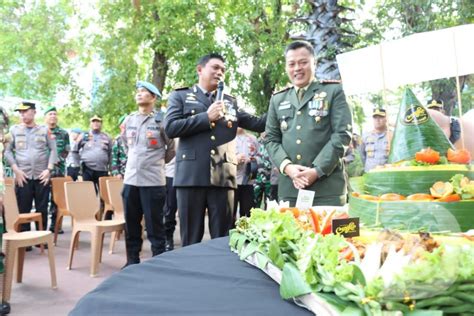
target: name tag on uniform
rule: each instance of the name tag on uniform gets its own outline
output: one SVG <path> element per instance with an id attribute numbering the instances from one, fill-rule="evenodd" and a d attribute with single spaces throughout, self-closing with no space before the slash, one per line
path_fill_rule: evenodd
<path id="1" fill-rule="evenodd" d="M 289 109 L 291 107 L 291 103 L 289 101 L 285 101 L 281 103 L 280 104 L 278 109 L 280 110 Z"/>

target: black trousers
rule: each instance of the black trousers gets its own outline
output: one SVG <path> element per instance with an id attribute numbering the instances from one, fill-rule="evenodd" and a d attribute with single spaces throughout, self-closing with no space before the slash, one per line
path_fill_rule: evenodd
<path id="1" fill-rule="evenodd" d="M 177 222 L 176 220 L 177 204 L 176 189 L 173 185 L 173 178 L 169 177 L 166 177 L 166 194 L 165 209 L 164 224 L 165 228 L 166 238 L 172 240 Z"/>
<path id="2" fill-rule="evenodd" d="M 236 219 L 237 207 L 239 204 L 239 213 L 240 217 L 246 216 L 250 216 L 250 210 L 255 206 L 254 195 L 254 190 L 253 185 L 239 185 L 235 193 L 234 203 L 233 218 L 234 224 Z"/>
<path id="3" fill-rule="evenodd" d="M 141 250 L 143 241 L 142 238 L 142 229 L 141 220 L 144 215 L 147 236 L 151 244 L 152 255 L 155 256 L 165 251 L 165 232 L 163 222 L 163 209 L 165 201 L 165 186 L 139 187 L 125 184 L 122 193 L 125 217 L 126 241 L 127 257 L 135 259 L 139 258 L 139 254 Z"/>
<path id="4" fill-rule="evenodd" d="M 204 232 L 204 222 L 206 209 L 208 210 L 209 220 L 209 229 L 211 238 L 215 238 L 227 236 L 232 223 L 234 189 L 221 187 L 177 187 L 177 193 L 178 209 L 180 221 L 180 230 L 182 247 L 201 242 Z"/>
<path id="5" fill-rule="evenodd" d="M 91 169 L 88 167 L 83 163 L 82 165 L 83 169 L 83 180 L 86 181 L 93 181 L 95 187 L 96 193 L 98 193 L 99 185 L 99 178 L 103 176 L 107 176 L 108 175 L 108 171 L 99 171 Z"/>
<path id="6" fill-rule="evenodd" d="M 19 211 L 21 213 L 29 213 L 31 212 L 33 200 L 34 200 L 35 208 L 37 213 L 41 213 L 42 219 L 43 229 L 47 230 L 48 204 L 50 189 L 50 184 L 48 183 L 45 185 L 41 184 L 40 180 L 34 180 L 28 179 L 26 183 L 22 187 L 16 186 L 15 188 Z M 31 230 L 29 222 L 28 224 L 22 224 L 20 231 L 27 231 Z M 39 230 L 38 224 L 36 224 L 36 229 Z"/>
<path id="7" fill-rule="evenodd" d="M 72 177 L 73 181 L 77 181 L 77 179 L 79 175 L 80 171 L 80 167 L 67 167 L 67 175 Z"/>

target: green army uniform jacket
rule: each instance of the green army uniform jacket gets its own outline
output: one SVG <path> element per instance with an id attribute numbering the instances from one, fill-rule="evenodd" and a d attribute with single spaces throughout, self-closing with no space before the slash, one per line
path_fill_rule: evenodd
<path id="1" fill-rule="evenodd" d="M 123 177 L 125 173 L 126 166 L 127 160 L 127 154 L 124 147 L 122 137 L 123 136 L 119 135 L 115 138 L 112 148 L 111 169 L 111 174 L 114 176 L 120 175 Z"/>
<path id="2" fill-rule="evenodd" d="M 70 149 L 70 144 L 69 135 L 67 131 L 57 126 L 50 130 L 51 138 L 55 139 L 57 151 L 58 161 L 55 165 L 52 175 L 54 177 L 61 176 L 65 176 L 66 166 L 66 159 L 69 153 Z"/>
<path id="3" fill-rule="evenodd" d="M 342 158 L 351 140 L 352 130 L 352 113 L 346 101 L 341 85 L 326 81 L 314 81 L 306 90 L 301 103 L 297 97 L 295 87 L 288 88 L 273 95 L 270 102 L 266 128 L 266 147 L 273 162 L 278 168 L 287 159 L 293 163 L 317 169 L 319 178 L 311 185 L 304 189 L 315 191 L 314 205 L 344 205 L 347 191 L 347 186 Z M 279 177 L 278 199 L 295 203 L 299 191 L 294 186 L 292 180 L 282 173 Z"/>

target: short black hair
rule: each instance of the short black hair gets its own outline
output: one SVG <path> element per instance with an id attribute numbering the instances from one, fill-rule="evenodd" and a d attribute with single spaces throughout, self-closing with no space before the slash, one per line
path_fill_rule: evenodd
<path id="1" fill-rule="evenodd" d="M 287 46 L 285 50 L 285 57 L 290 50 L 295 50 L 301 48 L 306 48 L 314 58 L 315 54 L 313 46 L 309 43 L 310 42 L 305 41 L 294 41 Z"/>
<path id="2" fill-rule="evenodd" d="M 201 65 L 203 67 L 210 61 L 208 60 L 214 59 L 218 59 L 225 63 L 225 60 L 223 56 L 217 53 L 211 53 L 201 57 L 198 62 L 197 65 Z"/>

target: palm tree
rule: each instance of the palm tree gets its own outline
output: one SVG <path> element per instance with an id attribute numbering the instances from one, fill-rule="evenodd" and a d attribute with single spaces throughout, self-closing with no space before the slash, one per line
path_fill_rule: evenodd
<path id="1" fill-rule="evenodd" d="M 336 61 L 336 55 L 344 51 L 348 48 L 352 47 L 352 42 L 355 37 L 355 33 L 351 30 L 351 26 L 346 24 L 351 20 L 341 16 L 346 12 L 354 10 L 338 4 L 338 0 L 305 0 L 311 6 L 311 10 L 308 15 L 293 19 L 292 22 L 307 24 L 307 30 L 303 33 L 291 36 L 292 39 L 296 39 L 305 40 L 311 43 L 315 50 L 318 61 L 316 72 L 317 79 L 341 79 Z"/>

